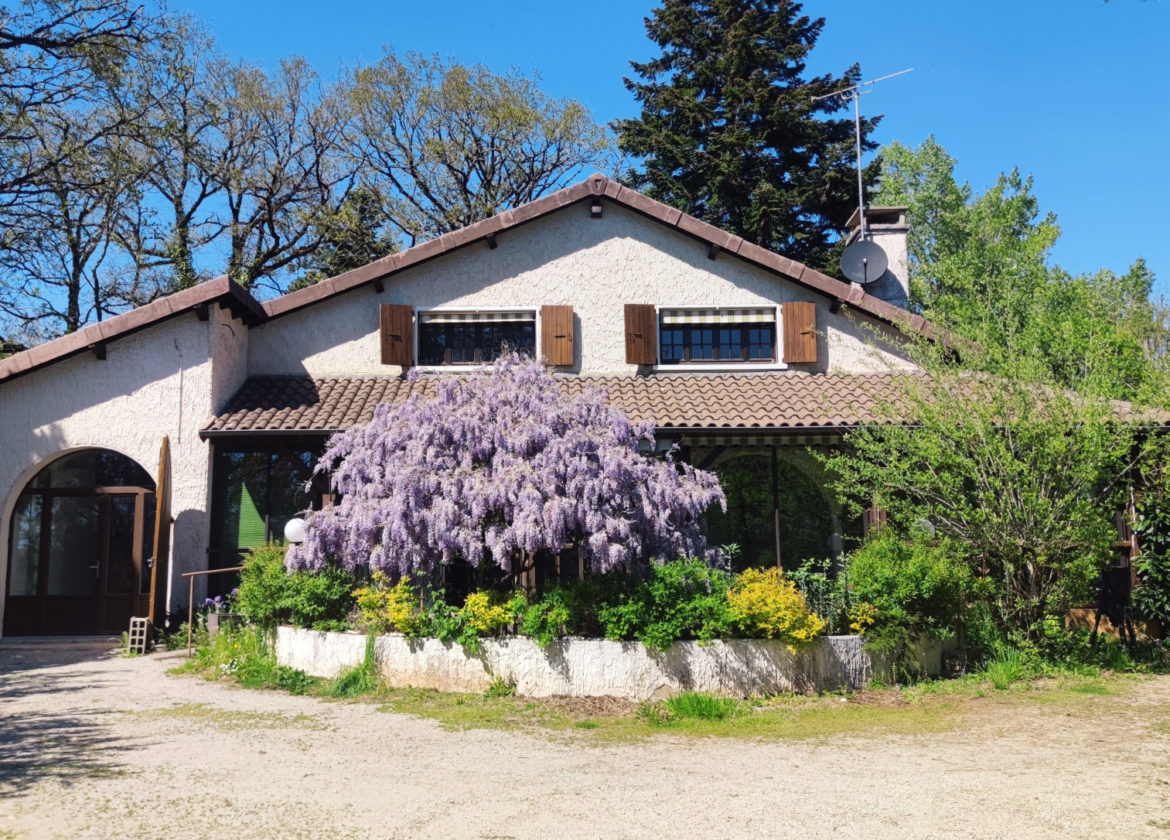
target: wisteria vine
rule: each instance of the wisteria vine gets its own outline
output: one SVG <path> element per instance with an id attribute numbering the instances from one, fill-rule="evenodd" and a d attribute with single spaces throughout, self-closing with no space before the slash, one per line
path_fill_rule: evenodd
<path id="1" fill-rule="evenodd" d="M 329 473 L 341 503 L 306 516 L 306 542 L 288 549 L 289 569 L 319 569 L 333 561 L 351 570 L 364 565 L 393 577 L 432 569 L 461 557 L 476 566 L 488 558 L 510 574 L 526 556 L 577 546 L 593 569 L 600 572 L 688 555 L 715 558 L 702 533 L 702 514 L 713 503 L 727 504 L 715 475 L 665 457 L 643 455 L 639 444 L 654 448 L 653 426 L 633 423 L 596 388 L 571 398 L 552 374 L 539 363 L 508 353 L 488 369 L 438 380 L 432 399 L 416 394 L 402 403 L 378 405 L 372 421 L 333 436 L 316 470 Z"/>

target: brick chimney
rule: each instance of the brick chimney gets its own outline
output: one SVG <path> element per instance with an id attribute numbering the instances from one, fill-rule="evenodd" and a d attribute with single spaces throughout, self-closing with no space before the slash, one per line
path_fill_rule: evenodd
<path id="1" fill-rule="evenodd" d="M 908 257 L 907 236 L 909 228 L 906 219 L 906 207 L 868 207 L 866 211 L 867 238 L 882 248 L 888 259 L 888 270 L 879 278 L 863 287 L 866 292 L 901 308 L 909 308 Z M 857 240 L 860 234 L 859 225 L 859 213 L 855 210 L 847 223 L 849 231 L 847 242 L 851 244 Z"/>

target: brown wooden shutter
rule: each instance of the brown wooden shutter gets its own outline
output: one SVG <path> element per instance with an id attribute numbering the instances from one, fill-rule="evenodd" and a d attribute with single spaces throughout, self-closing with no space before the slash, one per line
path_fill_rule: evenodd
<path id="1" fill-rule="evenodd" d="M 782 304 L 783 358 L 784 363 L 817 363 L 816 307 L 814 302 L 788 302 Z"/>
<path id="2" fill-rule="evenodd" d="M 657 361 L 657 328 L 655 308 L 652 304 L 625 304 L 626 362 L 630 364 L 643 365 L 655 365 Z"/>
<path id="3" fill-rule="evenodd" d="M 169 551 L 172 520 L 171 515 L 171 464 L 169 450 L 169 437 L 163 436 L 160 449 L 158 475 L 155 493 L 155 513 L 154 532 L 152 545 L 153 555 L 150 570 L 150 587 L 147 606 L 147 615 L 153 626 L 161 626 L 161 620 L 165 615 L 165 598 L 160 601 L 156 598 L 160 581 L 165 582 L 169 566 Z M 140 611 L 136 610 L 134 615 L 140 615 Z"/>
<path id="4" fill-rule="evenodd" d="M 381 360 L 382 364 L 397 365 L 405 368 L 413 365 L 413 313 L 411 305 L 389 304 L 380 304 L 380 326 Z"/>
<path id="5" fill-rule="evenodd" d="M 863 536 L 867 537 L 885 524 L 887 520 L 887 512 L 874 503 L 864 511 L 862 524 L 863 530 Z"/>
<path id="6" fill-rule="evenodd" d="M 574 326 L 573 307 L 566 305 L 547 305 L 541 307 L 541 340 L 542 352 L 548 363 L 555 366 L 574 364 Z"/>

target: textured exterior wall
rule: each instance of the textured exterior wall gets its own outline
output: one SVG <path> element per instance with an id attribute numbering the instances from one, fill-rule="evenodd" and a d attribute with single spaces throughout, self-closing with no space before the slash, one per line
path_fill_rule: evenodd
<path id="1" fill-rule="evenodd" d="M 663 225 L 606 202 L 602 219 L 590 219 L 588 203 L 579 204 L 499 236 L 496 250 L 478 242 L 389 279 L 383 295 L 362 288 L 316 304 L 252 330 L 249 357 L 250 374 L 310 374 L 314 375 L 398 373 L 398 368 L 380 365 L 377 303 L 403 303 L 417 307 L 510 307 L 571 304 L 577 321 L 577 371 L 589 373 L 634 373 L 635 367 L 625 363 L 624 303 L 650 303 L 666 306 L 760 306 L 795 300 L 818 302 L 819 364 L 807 367 L 823 370 L 879 370 L 909 366 L 890 346 L 870 346 L 868 332 L 878 325 L 862 315 L 830 314 L 826 301 L 819 295 L 724 253 L 710 261 L 705 245 Z"/>
<path id="2" fill-rule="evenodd" d="M 211 387 L 208 411 L 213 414 L 219 412 L 246 380 L 249 338 L 249 329 L 240 319 L 233 317 L 227 308 L 213 307 L 209 335 L 213 365 L 211 373 Z"/>
<path id="3" fill-rule="evenodd" d="M 186 314 L 109 344 L 104 362 L 85 353 L 0 385 L 0 539 L 4 560 L 0 565 L 0 593 L 6 592 L 7 561 L 12 513 L 20 490 L 42 467 L 64 453 L 81 448 L 109 448 L 130 457 L 156 478 L 161 437 L 170 436 L 173 476 L 171 573 L 164 584 L 170 607 L 186 602 L 186 590 L 178 574 L 206 566 L 209 448 L 197 433 L 212 411 L 210 396 L 216 389 L 230 393 L 241 380 L 245 357 L 239 356 L 236 374 L 215 376 L 211 356 L 211 333 L 230 325 L 241 338 L 233 344 L 238 348 L 245 344 L 243 324 L 218 313 L 206 323 Z"/>
<path id="4" fill-rule="evenodd" d="M 458 692 L 482 692 L 497 679 L 513 683 L 519 696 L 622 697 L 636 702 L 658 699 L 689 690 L 739 697 L 864 687 L 888 669 L 863 649 L 863 638 L 854 636 L 821 637 L 815 644 L 793 655 L 781 642 L 765 640 L 730 640 L 707 643 L 680 642 L 658 655 L 640 643 L 590 639 L 561 639 L 543 649 L 530 639 L 517 637 L 483 640 L 479 654 L 467 654 L 459 645 L 431 639 L 408 639 L 398 634 L 387 634 L 376 638 L 375 657 L 381 677 L 393 687 L 411 686 Z M 366 636 L 355 633 L 334 633 L 282 627 L 277 630 L 276 649 L 278 663 L 324 678 L 334 678 L 342 669 L 360 664 L 364 657 Z M 920 658 L 929 673 L 939 674 L 941 644 L 927 642 Z"/>

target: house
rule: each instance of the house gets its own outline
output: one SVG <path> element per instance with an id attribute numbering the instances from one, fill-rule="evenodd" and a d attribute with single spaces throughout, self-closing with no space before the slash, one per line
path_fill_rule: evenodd
<path id="1" fill-rule="evenodd" d="M 120 632 L 131 614 L 146 614 L 154 581 L 156 621 L 187 606 L 185 573 L 235 566 L 246 548 L 281 533 L 287 518 L 322 501 L 327 486 L 304 487 L 328 434 L 369 418 L 376 404 L 427 386 L 401 376 L 409 366 L 438 374 L 489 362 L 502 341 L 544 357 L 573 389 L 598 384 L 633 417 L 655 422 L 663 445 L 676 445 L 692 463 L 721 471 L 734 486 L 731 514 L 712 523 L 718 541 L 735 536 L 752 562 L 826 555 L 838 551 L 848 529 L 806 450 L 809 445 L 834 445 L 848 428 L 874 419 L 893 378 L 915 369 L 897 340 L 905 333 L 933 334 L 931 325 L 885 299 L 905 300 L 905 222 L 900 209 L 871 212 L 872 235 L 891 255 L 891 270 L 880 283 L 862 287 L 811 270 L 597 175 L 542 199 L 264 304 L 222 276 L 0 361 L 0 584 L 4 634 Z M 169 441 L 170 533 L 152 570 L 155 494 L 163 437 Z"/>

